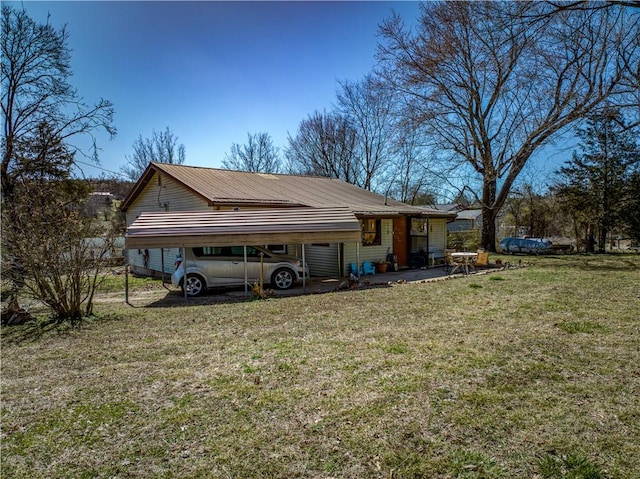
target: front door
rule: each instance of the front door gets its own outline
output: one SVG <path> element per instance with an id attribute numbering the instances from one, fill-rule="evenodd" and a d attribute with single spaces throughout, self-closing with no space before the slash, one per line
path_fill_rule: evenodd
<path id="1" fill-rule="evenodd" d="M 393 219 L 393 252 L 397 257 L 399 267 L 404 267 L 408 266 L 408 226 L 407 219 L 405 216 Z"/>

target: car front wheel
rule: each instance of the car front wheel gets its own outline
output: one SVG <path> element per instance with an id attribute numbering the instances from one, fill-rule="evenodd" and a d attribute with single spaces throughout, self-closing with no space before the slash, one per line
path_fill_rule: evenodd
<path id="1" fill-rule="evenodd" d="M 279 269 L 273 274 L 271 282 L 276 289 L 287 289 L 293 286 L 295 279 L 295 274 L 291 270 L 282 268 L 283 269 Z"/>
<path id="2" fill-rule="evenodd" d="M 199 296 L 205 291 L 206 287 L 204 281 L 200 276 L 194 275 L 188 275 L 186 281 L 186 291 L 188 296 Z M 183 282 L 183 292 L 185 286 Z"/>

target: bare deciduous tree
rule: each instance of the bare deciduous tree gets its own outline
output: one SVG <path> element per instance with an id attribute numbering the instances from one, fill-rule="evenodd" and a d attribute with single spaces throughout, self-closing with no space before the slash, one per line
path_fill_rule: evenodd
<path id="1" fill-rule="evenodd" d="M 300 123 L 299 130 L 295 137 L 289 136 L 289 145 L 285 153 L 289 163 L 289 168 L 293 173 L 316 175 L 337 178 L 350 183 L 362 186 L 359 182 L 361 176 L 354 152 L 356 143 L 356 132 L 345 117 L 337 114 L 315 112 Z"/>
<path id="2" fill-rule="evenodd" d="M 3 199 L 12 193 L 11 171 L 17 160 L 18 143 L 38 135 L 38 130 L 43 122 L 47 123 L 55 136 L 65 141 L 80 135 L 88 135 L 93 141 L 92 157 L 97 160 L 97 149 L 93 133 L 102 128 L 112 137 L 117 133 L 112 123 L 113 107 L 109 101 L 102 99 L 93 105 L 86 104 L 68 80 L 71 75 L 70 64 L 70 52 L 67 42 L 68 34 L 65 28 L 58 30 L 48 24 L 36 24 L 25 11 L 2 4 L 1 63 L 1 97 L 3 120 L 1 179 Z"/>
<path id="3" fill-rule="evenodd" d="M 179 144 L 177 136 L 175 136 L 168 127 L 160 133 L 153 130 L 151 138 L 143 138 L 141 134 L 133 144 L 134 153 L 130 156 L 126 156 L 127 163 L 120 168 L 121 172 L 125 175 L 132 181 L 137 181 L 147 167 L 151 162 L 173 164 L 183 164 L 185 160 L 185 145 Z"/>
<path id="4" fill-rule="evenodd" d="M 417 131 L 410 128 L 403 127 L 398 129 L 393 142 L 393 165 L 390 170 L 390 176 L 388 180 L 389 191 L 396 199 L 405 203 L 414 205 L 421 204 L 433 204 L 435 186 L 432 182 L 436 179 L 434 171 L 430 169 L 431 164 L 428 148 L 421 143 L 420 135 Z"/>
<path id="5" fill-rule="evenodd" d="M 357 181 L 365 189 L 372 190 L 378 181 L 382 179 L 386 169 L 390 166 L 391 160 L 390 156 L 393 131 L 392 126 L 393 103 L 391 92 L 386 90 L 383 83 L 370 74 L 358 82 L 344 81 L 339 83 L 340 87 L 337 96 L 337 102 L 339 111 L 349 122 L 356 132 L 356 148 L 355 153 L 359 166 L 358 170 L 362 177 Z"/>
<path id="6" fill-rule="evenodd" d="M 247 133 L 247 144 L 241 145 L 234 143 L 231 148 L 230 154 L 226 156 L 222 163 L 225 168 L 236 170 L 252 172 L 275 173 L 280 172 L 281 166 L 279 155 L 279 149 L 273 145 L 272 139 L 267 132 L 253 134 Z"/>
<path id="7" fill-rule="evenodd" d="M 626 73 L 639 69 L 639 17 L 623 7 L 589 10 L 551 11 L 551 6 L 541 2 L 457 2 L 423 4 L 420 21 L 415 32 L 407 30 L 397 15 L 380 26 L 384 41 L 380 46 L 381 75 L 399 91 L 412 97 L 417 121 L 429 125 L 441 148 L 475 171 L 482 181 L 482 204 L 483 214 L 482 247 L 495 251 L 496 228 L 495 219 L 517 177 L 531 156 L 555 137 L 609 101 L 632 102 L 637 96 L 638 83 L 625 81 Z M 534 21 L 522 20 L 536 17 Z"/>

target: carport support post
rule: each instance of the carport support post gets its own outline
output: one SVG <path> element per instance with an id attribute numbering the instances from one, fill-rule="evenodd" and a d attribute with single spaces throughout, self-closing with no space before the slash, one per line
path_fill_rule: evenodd
<path id="1" fill-rule="evenodd" d="M 305 249 L 305 245 L 304 243 L 301 245 L 302 249 L 302 259 L 303 279 L 303 293 L 306 293 L 306 270 Z"/>
<path id="2" fill-rule="evenodd" d="M 184 276 L 183 279 L 183 290 L 185 302 L 188 298 L 187 291 L 187 267 L 186 248 L 184 247 L 182 248 L 181 248 L 183 267 Z"/>
<path id="3" fill-rule="evenodd" d="M 164 248 L 161 248 L 161 271 L 162 269 L 161 277 L 162 285 L 165 286 L 165 265 Z"/>
<path id="4" fill-rule="evenodd" d="M 243 246 L 244 252 L 244 275 L 245 293 L 245 297 L 249 296 L 248 295 L 248 276 L 247 255 L 247 246 L 245 245 Z"/>
<path id="5" fill-rule="evenodd" d="M 126 257 L 125 262 L 125 303 L 129 305 L 129 277 L 128 273 L 129 269 L 128 256 L 128 252 L 129 251 L 125 252 Z"/>

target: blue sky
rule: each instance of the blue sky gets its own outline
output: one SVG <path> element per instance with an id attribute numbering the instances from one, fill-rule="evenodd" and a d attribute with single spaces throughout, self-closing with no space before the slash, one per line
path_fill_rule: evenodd
<path id="1" fill-rule="evenodd" d="M 218 168 L 233 143 L 245 144 L 247 133 L 268 132 L 277 147 L 286 148 L 288 133 L 295 134 L 300 121 L 316 110 L 330 109 L 334 101 L 338 80 L 359 80 L 375 66 L 378 25 L 395 10 L 409 25 L 419 17 L 418 2 L 43 2 L 24 1 L 13 6 L 22 5 L 34 20 L 44 23 L 50 13 L 49 22 L 58 27 L 66 24 L 70 35 L 69 46 L 72 50 L 72 83 L 86 101 L 93 102 L 102 97 L 114 103 L 117 137 L 110 141 L 106 135 L 98 135 L 101 168 L 117 172 L 132 152 L 132 145 L 138 136 L 151 137 L 153 130 L 160 131 L 169 127 L 186 149 L 186 164 Z M 85 176 L 98 176 L 103 171 L 81 164 Z"/>

